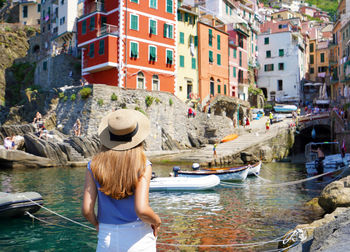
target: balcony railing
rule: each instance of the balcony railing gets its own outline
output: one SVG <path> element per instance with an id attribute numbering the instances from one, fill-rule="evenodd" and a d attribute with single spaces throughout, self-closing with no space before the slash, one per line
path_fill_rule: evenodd
<path id="1" fill-rule="evenodd" d="M 241 85 L 248 85 L 249 84 L 249 80 L 247 79 L 238 79 L 238 84 Z"/>
<path id="2" fill-rule="evenodd" d="M 98 37 L 108 34 L 120 35 L 119 34 L 119 27 L 114 25 L 106 24 L 105 24 L 100 28 L 98 29 L 97 34 Z"/>
<path id="3" fill-rule="evenodd" d="M 93 2 L 85 6 L 84 11 L 84 15 L 87 15 L 94 12 L 105 12 L 104 5 L 104 3 L 102 2 L 96 1 L 98 2 Z"/>

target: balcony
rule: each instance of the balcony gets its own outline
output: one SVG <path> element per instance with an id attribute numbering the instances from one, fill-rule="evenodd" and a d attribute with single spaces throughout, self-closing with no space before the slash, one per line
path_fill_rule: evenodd
<path id="1" fill-rule="evenodd" d="M 103 36 L 108 34 L 115 35 L 119 35 L 119 27 L 114 25 L 106 24 L 104 25 L 97 30 L 97 37 Z"/>
<path id="2" fill-rule="evenodd" d="M 239 78 L 238 80 L 238 84 L 241 85 L 249 85 L 249 80 L 247 79 L 243 79 Z"/>
<path id="3" fill-rule="evenodd" d="M 96 1 L 98 2 L 93 2 L 85 6 L 84 11 L 84 16 L 90 14 L 94 12 L 105 12 L 104 5 L 104 3 L 102 2 Z"/>

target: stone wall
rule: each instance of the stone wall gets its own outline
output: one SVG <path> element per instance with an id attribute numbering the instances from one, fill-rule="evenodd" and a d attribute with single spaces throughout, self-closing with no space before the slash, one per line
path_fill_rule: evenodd
<path id="1" fill-rule="evenodd" d="M 82 123 L 82 134 L 89 135 L 93 135 L 97 133 L 98 126 L 102 117 L 114 110 L 122 108 L 137 109 L 144 111 L 147 116 L 151 119 L 151 134 L 146 140 L 146 150 L 183 149 L 193 146 L 189 139 L 189 133 L 193 139 L 199 140 L 199 144 L 203 144 L 220 139 L 225 136 L 234 132 L 232 120 L 227 117 L 213 114 L 208 118 L 206 113 L 198 112 L 195 118 L 187 118 L 187 105 L 170 93 L 141 90 L 132 90 L 99 84 L 85 86 L 92 88 L 92 95 L 87 99 L 82 99 L 79 94 L 82 87 L 70 88 L 65 90 L 66 101 L 60 99 L 56 111 L 57 124 L 64 134 L 73 134 L 72 127 L 78 117 Z M 154 97 L 153 103 L 147 108 L 145 100 L 147 96 Z M 115 102 L 111 100 L 111 96 L 114 92 L 118 98 Z M 76 94 L 77 99 L 73 102 L 70 98 L 72 94 Z"/>

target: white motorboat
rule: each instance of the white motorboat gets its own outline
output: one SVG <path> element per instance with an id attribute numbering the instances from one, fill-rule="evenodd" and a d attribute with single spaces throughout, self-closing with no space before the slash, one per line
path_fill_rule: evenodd
<path id="1" fill-rule="evenodd" d="M 276 112 L 287 113 L 289 113 L 297 110 L 297 106 L 293 105 L 282 104 L 280 105 L 276 105 L 273 107 Z"/>
<path id="2" fill-rule="evenodd" d="M 323 169 L 323 173 L 326 173 L 338 170 L 344 168 L 350 164 L 350 154 L 348 153 L 345 154 L 344 159 L 339 153 L 339 142 L 320 142 L 316 143 L 312 142 L 305 146 L 305 153 L 306 161 L 305 166 L 308 174 L 313 175 L 318 174 L 317 168 L 319 160 L 317 158 L 317 154 L 311 150 L 316 149 L 316 146 L 320 146 L 325 153 L 325 157 L 322 161 Z M 331 153 L 337 152 L 335 155 Z"/>
<path id="3" fill-rule="evenodd" d="M 199 190 L 207 190 L 212 189 L 216 186 L 220 184 L 220 180 L 218 176 L 214 175 L 208 175 L 210 176 L 196 177 L 157 177 L 152 179 L 150 183 L 150 191 L 158 191 L 163 190 L 170 191 Z"/>
<path id="4" fill-rule="evenodd" d="M 260 172 L 262 162 L 260 160 L 259 162 L 251 165 L 249 165 L 248 176 L 253 175 L 258 175 Z"/>
<path id="5" fill-rule="evenodd" d="M 43 200 L 42 196 L 38 193 L 34 192 L 14 193 L 6 193 L 0 192 L 0 218 L 17 217 L 23 216 L 26 212 L 33 213 L 37 212 L 40 208 L 40 205 L 43 205 Z"/>

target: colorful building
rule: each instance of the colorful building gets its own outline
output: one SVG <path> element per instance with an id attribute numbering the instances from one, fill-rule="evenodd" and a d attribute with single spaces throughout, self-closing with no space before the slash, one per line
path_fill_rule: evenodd
<path id="1" fill-rule="evenodd" d="M 40 25 L 40 21 L 41 5 L 39 0 L 28 0 L 24 1 L 19 1 L 19 23 L 26 25 Z"/>
<path id="2" fill-rule="evenodd" d="M 198 44 L 197 29 L 198 15 L 195 9 L 185 5 L 179 5 L 177 12 L 177 60 L 178 64 L 177 65 L 176 77 L 177 83 L 177 89 L 175 93 L 177 97 L 184 101 L 188 99 L 196 98 L 199 92 L 198 81 Z"/>
<path id="3" fill-rule="evenodd" d="M 203 106 L 212 97 L 218 94 L 226 95 L 230 95 L 228 73 L 228 34 L 226 31 L 226 26 L 211 16 L 204 16 L 198 23 L 198 54 L 199 94 Z"/>
<path id="4" fill-rule="evenodd" d="M 85 0 L 84 15 L 78 21 L 78 46 L 83 49 L 82 58 L 82 75 L 91 83 L 100 83 L 122 87 L 136 89 L 159 90 L 174 93 L 176 89 L 175 70 L 177 66 L 176 57 L 177 53 L 176 40 L 177 33 L 176 26 L 177 1 L 173 0 L 160 1 L 152 0 L 145 0 L 115 1 L 109 0 L 101 1 Z"/>

